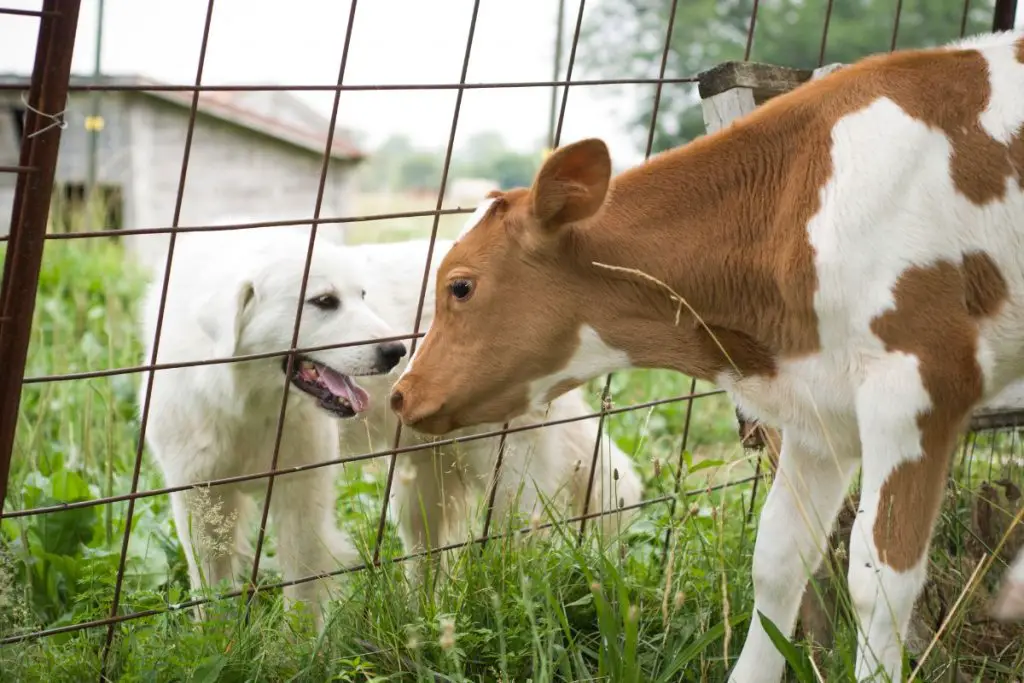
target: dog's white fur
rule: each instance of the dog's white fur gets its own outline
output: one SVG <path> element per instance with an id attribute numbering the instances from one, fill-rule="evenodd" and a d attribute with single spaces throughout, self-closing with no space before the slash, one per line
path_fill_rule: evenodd
<path id="1" fill-rule="evenodd" d="M 290 347 L 308 244 L 308 232 L 275 228 L 258 228 L 241 231 L 180 234 L 175 244 L 157 363 L 186 362 L 285 350 Z M 170 487 L 270 470 L 285 380 L 281 356 L 241 363 L 217 364 L 155 371 L 146 440 Z M 335 467 L 276 477 L 271 505 L 280 567 L 285 581 L 333 569 L 360 559 L 347 536 L 335 527 Z M 253 510 L 249 496 L 266 492 L 267 480 L 259 480 L 171 494 L 175 523 L 188 561 L 190 581 L 195 590 L 204 578 L 211 585 L 233 578 L 248 550 L 238 518 Z M 333 290 L 342 301 L 339 311 L 323 311 L 305 304 L 298 339 L 299 348 L 392 336 L 396 333 L 362 300 L 362 277 L 343 249 L 327 240 L 316 240 L 305 298 Z M 277 465 L 279 470 L 339 458 L 339 420 L 326 413 L 311 397 L 291 386 Z M 374 372 L 375 346 L 367 345 L 312 352 L 308 356 L 348 375 Z M 143 330 L 147 361 L 152 357 L 163 273 L 155 272 L 144 301 Z M 285 601 L 304 600 L 313 603 L 318 622 L 326 582 L 318 581 L 286 587 Z M 144 405 L 148 374 L 143 374 L 138 405 Z"/>
<path id="2" fill-rule="evenodd" d="M 156 363 L 188 362 L 286 350 L 290 345 L 309 236 L 308 228 L 257 228 L 238 231 L 179 234 L 175 247 Z M 155 371 L 145 439 L 169 486 L 178 486 L 270 470 L 284 381 L 281 357 Z M 304 306 L 297 347 L 302 348 L 411 334 L 428 243 L 424 241 L 347 247 L 317 235 L 305 299 L 333 290 L 342 301 L 337 312 Z M 408 553 L 465 539 L 470 494 L 484 489 L 492 474 L 499 439 L 494 437 L 400 455 L 390 503 Z M 522 483 L 518 508 L 529 516 L 538 510 L 538 491 L 578 514 L 583 510 L 597 419 L 509 434 L 495 504 L 493 531 L 500 530 Z M 360 559 L 348 535 L 336 527 L 335 515 L 337 465 L 275 477 L 271 508 L 280 570 L 287 581 L 357 563 Z M 268 482 L 261 479 L 171 494 L 177 531 L 186 555 L 192 589 L 236 577 L 241 559 L 251 554 L 242 525 L 256 509 L 252 496 L 263 497 Z M 396 423 L 385 402 L 393 376 L 360 376 L 357 380 L 370 394 L 373 408 L 362 418 L 337 419 L 318 406 L 316 400 L 291 386 L 277 469 L 338 459 L 342 453 L 357 454 L 390 448 Z M 605 438 L 588 509 L 593 512 L 636 503 L 641 499 L 641 483 L 629 458 Z M 308 357 L 351 376 L 375 372 L 375 344 L 306 353 Z M 146 363 L 152 356 L 163 275 L 162 265 L 153 275 L 144 303 L 142 330 Z M 309 602 L 318 628 L 323 624 L 322 602 L 330 585 L 325 579 L 284 588 L 285 603 Z M 555 420 L 591 412 L 577 389 L 553 403 L 545 418 Z M 434 300 L 432 271 L 420 329 L 431 324 Z M 627 523 L 632 511 L 602 518 L 606 531 Z M 403 445 L 427 442 L 430 438 L 404 430 Z M 432 260 L 435 268 L 450 243 L 439 243 Z M 139 410 L 145 401 L 148 373 L 141 375 Z M 546 419 L 539 413 L 518 419 L 515 425 Z M 490 424 L 464 434 L 501 428 Z"/>

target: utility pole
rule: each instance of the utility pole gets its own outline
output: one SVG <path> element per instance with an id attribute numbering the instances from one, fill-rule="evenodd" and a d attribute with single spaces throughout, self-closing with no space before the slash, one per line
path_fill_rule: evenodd
<path id="1" fill-rule="evenodd" d="M 552 81 L 558 81 L 561 75 L 561 60 L 563 49 L 563 29 L 565 4 L 563 0 L 559 0 L 556 24 L 556 35 L 554 55 Z M 553 151 L 555 134 L 559 86 L 552 86 L 550 104 L 549 116 L 548 147 L 549 151 Z"/>
<path id="2" fill-rule="evenodd" d="M 100 113 L 101 92 L 93 89 L 90 93 L 90 112 L 85 121 L 85 128 L 88 133 L 87 182 L 85 198 L 87 205 L 93 200 L 96 181 L 99 134 L 104 129 L 104 120 Z M 95 55 L 92 82 L 93 86 L 98 86 L 101 75 L 101 63 L 104 16 L 104 0 L 98 0 L 98 14 L 95 44 Z"/>

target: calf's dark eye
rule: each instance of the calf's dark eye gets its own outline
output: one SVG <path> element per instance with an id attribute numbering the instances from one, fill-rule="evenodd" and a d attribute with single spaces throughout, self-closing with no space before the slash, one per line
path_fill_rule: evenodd
<path id="1" fill-rule="evenodd" d="M 322 310 L 337 310 L 340 306 L 340 301 L 338 297 L 332 294 L 327 294 L 314 297 L 308 300 L 308 303 Z"/>
<path id="2" fill-rule="evenodd" d="M 473 284 L 470 280 L 460 279 L 450 283 L 449 288 L 453 296 L 458 300 L 463 301 L 469 298 L 473 291 Z"/>

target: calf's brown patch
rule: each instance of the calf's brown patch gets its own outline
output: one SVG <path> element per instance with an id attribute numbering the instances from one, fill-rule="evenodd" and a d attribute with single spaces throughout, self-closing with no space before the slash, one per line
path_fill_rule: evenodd
<path id="1" fill-rule="evenodd" d="M 890 473 L 881 489 L 873 535 L 882 562 L 897 571 L 907 571 L 916 566 L 927 550 L 941 502 L 950 459 L 958 436 L 983 391 L 982 371 L 977 362 L 978 319 L 995 313 L 1006 300 L 1008 293 L 1005 280 L 995 263 L 986 253 L 974 252 L 964 256 L 960 265 L 945 261 L 929 267 L 913 267 L 904 272 L 894 288 L 895 308 L 873 319 L 871 329 L 885 343 L 886 351 L 900 351 L 917 356 L 922 382 L 931 399 L 931 408 L 916 418 L 921 437 L 921 458 L 901 463 Z"/>

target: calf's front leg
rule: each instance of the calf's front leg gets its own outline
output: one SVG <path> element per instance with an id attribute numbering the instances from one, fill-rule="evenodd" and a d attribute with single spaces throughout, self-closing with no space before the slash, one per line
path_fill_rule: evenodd
<path id="1" fill-rule="evenodd" d="M 963 380 L 977 370 L 971 351 L 958 352 L 947 344 L 940 363 L 928 364 L 916 355 L 893 353 L 878 364 L 857 392 L 857 407 L 863 453 L 862 492 L 850 541 L 849 588 L 858 626 L 856 681 L 900 681 L 902 673 L 902 652 L 914 606 L 926 580 L 928 552 L 935 522 L 940 510 L 949 463 L 958 434 L 980 389 Z"/>
<path id="2" fill-rule="evenodd" d="M 857 462 L 855 443 L 841 451 L 819 452 L 808 448 L 787 431 L 783 431 L 778 471 L 760 516 L 753 558 L 754 612 L 740 656 L 729 677 L 730 683 L 776 683 L 781 680 L 785 664 L 783 657 L 769 638 L 757 613 L 762 613 L 787 637 L 791 637 L 808 577 L 816 571 L 824 555 L 828 534 L 841 504 Z"/>

